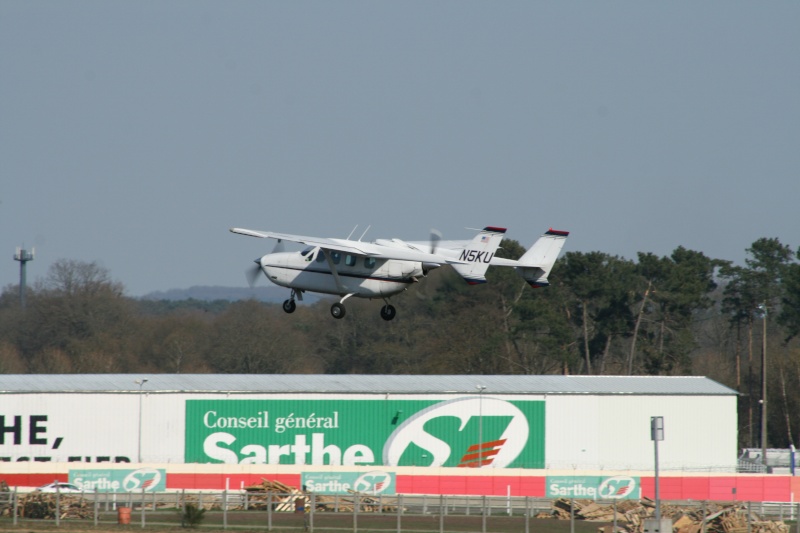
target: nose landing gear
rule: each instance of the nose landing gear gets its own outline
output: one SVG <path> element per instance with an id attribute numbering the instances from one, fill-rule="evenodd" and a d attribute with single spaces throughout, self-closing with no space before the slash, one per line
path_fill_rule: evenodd
<path id="1" fill-rule="evenodd" d="M 282 306 L 283 310 L 287 313 L 293 313 L 296 309 L 296 305 L 295 298 L 296 298 L 302 301 L 302 291 L 296 290 L 293 289 L 290 294 L 290 298 L 284 301 Z"/>

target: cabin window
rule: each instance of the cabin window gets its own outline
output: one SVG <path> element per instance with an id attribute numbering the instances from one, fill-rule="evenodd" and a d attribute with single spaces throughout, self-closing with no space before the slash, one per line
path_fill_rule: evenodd
<path id="1" fill-rule="evenodd" d="M 365 257 L 364 262 L 364 266 L 367 268 L 374 268 L 376 264 L 376 259 L 371 257 Z"/>
<path id="2" fill-rule="evenodd" d="M 346 255 L 345 256 L 345 265 L 347 266 L 351 266 L 351 267 L 356 265 L 356 257 L 352 255 L 348 254 Z"/>
<path id="3" fill-rule="evenodd" d="M 337 251 L 331 251 L 330 254 L 332 261 L 335 265 L 339 264 L 341 260 L 341 253 Z"/>

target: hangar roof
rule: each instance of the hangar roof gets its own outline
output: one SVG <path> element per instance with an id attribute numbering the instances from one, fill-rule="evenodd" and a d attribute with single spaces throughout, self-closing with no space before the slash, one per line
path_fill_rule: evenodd
<path id="1" fill-rule="evenodd" d="M 338 375 L 258 374 L 143 374 L 0 374 L 0 394 L 27 393 L 137 393 L 143 390 L 151 394 L 184 392 L 201 393 L 327 393 L 350 394 L 379 393 L 406 394 L 431 393 L 476 393 L 479 386 L 485 386 L 485 394 L 636 395 L 738 395 L 736 391 L 703 376 L 574 376 L 552 375 Z M 140 380 L 148 380 L 140 386 Z"/>

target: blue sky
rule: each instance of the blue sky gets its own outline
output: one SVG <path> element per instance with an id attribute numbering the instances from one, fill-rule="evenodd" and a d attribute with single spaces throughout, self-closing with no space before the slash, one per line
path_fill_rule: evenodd
<path id="1" fill-rule="evenodd" d="M 600 251 L 633 259 L 639 251 L 666 255 L 680 245 L 741 264 L 747 247 L 759 237 L 776 237 L 793 248 L 800 246 L 800 2 L 455 2 L 391 2 L 23 1 L 0 1 L 0 251 L 0 286 L 18 283 L 18 264 L 12 258 L 16 246 L 35 247 L 37 256 L 28 267 L 29 282 L 43 278 L 52 262 L 64 258 L 98 262 L 135 297 L 152 291 L 201 285 L 246 286 L 243 271 L 273 244 L 228 233 L 229 226 L 345 238 L 355 226 L 373 225 L 366 238 L 426 239 L 431 227 L 451 239 L 472 237 L 467 227 L 501 226 L 526 246 L 550 226 L 572 232 L 564 251 Z"/>

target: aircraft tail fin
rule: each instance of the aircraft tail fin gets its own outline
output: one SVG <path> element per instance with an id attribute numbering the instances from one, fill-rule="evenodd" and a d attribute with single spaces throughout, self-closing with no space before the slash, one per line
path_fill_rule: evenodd
<path id="1" fill-rule="evenodd" d="M 470 285 L 486 283 L 485 273 L 507 229 L 489 226 L 480 231 L 461 251 L 459 259 L 460 263 L 451 264 L 455 271 Z"/>
<path id="2" fill-rule="evenodd" d="M 517 272 L 534 288 L 543 287 L 549 285 L 548 276 L 570 232 L 550 229 L 542 235 L 519 260 L 520 266 L 516 267 Z"/>

